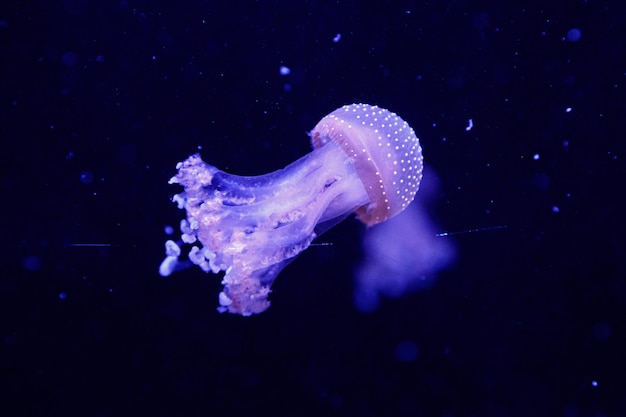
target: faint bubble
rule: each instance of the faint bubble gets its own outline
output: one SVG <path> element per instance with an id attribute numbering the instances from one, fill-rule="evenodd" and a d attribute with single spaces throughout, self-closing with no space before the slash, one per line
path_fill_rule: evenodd
<path id="1" fill-rule="evenodd" d="M 292 87 L 291 84 L 287 83 L 288 84 L 284 84 L 283 89 L 285 92 L 289 92 L 292 91 Z"/>
<path id="2" fill-rule="evenodd" d="M 104 62 L 104 58 L 103 55 L 99 55 L 96 57 L 96 61 L 99 62 Z"/>
<path id="3" fill-rule="evenodd" d="M 166 235 L 172 235 L 174 232 L 174 228 L 172 226 L 168 225 L 167 224 L 164 228 L 164 231 Z"/>
<path id="4" fill-rule="evenodd" d="M 92 173 L 88 170 L 81 172 L 79 179 L 80 178 L 81 183 L 89 185 L 90 184 L 92 184 L 94 178 Z"/>
<path id="5" fill-rule="evenodd" d="M 567 33 L 567 40 L 571 42 L 576 42 L 580 40 L 582 35 L 582 31 L 578 28 L 571 28 Z"/>
<path id="6" fill-rule="evenodd" d="M 74 52 L 68 51 L 63 54 L 62 59 L 63 64 L 68 67 L 72 67 L 76 65 L 78 61 L 78 56 Z"/>
<path id="7" fill-rule="evenodd" d="M 560 211 L 559 207 L 557 206 L 553 206 L 552 208 L 552 212 L 555 213 L 559 213 Z"/>
<path id="8" fill-rule="evenodd" d="M 58 294 L 58 298 L 61 300 L 65 300 L 67 298 L 67 294 L 64 292 L 62 292 Z"/>
<path id="9" fill-rule="evenodd" d="M 612 328 L 609 324 L 604 322 L 600 322 L 600 323 L 595 324 L 592 330 L 593 335 L 596 339 L 601 340 L 605 340 L 609 338 L 611 336 L 612 332 Z"/>
<path id="10" fill-rule="evenodd" d="M 0 29 L 4 29 L 8 28 L 8 24 L 9 25 L 7 20 L 0 20 Z"/>
<path id="11" fill-rule="evenodd" d="M 39 257 L 35 256 L 27 256 L 23 261 L 23 266 L 29 271 L 36 271 L 40 269 L 41 265 L 41 261 Z"/>
<path id="12" fill-rule="evenodd" d="M 403 341 L 397 345 L 395 351 L 396 359 L 401 362 L 411 362 L 416 359 L 418 354 L 418 350 L 417 346 L 414 342 L 410 341 Z"/>

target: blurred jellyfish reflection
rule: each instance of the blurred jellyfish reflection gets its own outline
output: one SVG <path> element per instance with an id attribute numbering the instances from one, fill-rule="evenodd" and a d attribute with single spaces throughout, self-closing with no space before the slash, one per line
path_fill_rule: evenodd
<path id="1" fill-rule="evenodd" d="M 410 291 L 431 287 L 436 277 L 436 273 L 452 263 L 455 257 L 455 249 L 450 239 L 436 236 L 436 228 L 426 211 L 426 204 L 434 197 L 436 184 L 434 172 L 427 170 L 423 179 L 420 192 L 410 206 L 397 216 L 367 230 L 363 240 L 364 260 L 357 268 L 355 275 L 354 304 L 360 311 L 369 312 L 377 310 L 381 296 L 398 297 Z"/>
<path id="2" fill-rule="evenodd" d="M 338 109 L 323 118 L 310 133 L 313 151 L 283 169 L 265 175 L 245 177 L 228 174 L 204 162 L 197 153 L 177 165 L 178 173 L 169 181 L 185 188 L 172 199 L 186 212 L 186 218 L 181 221 L 181 242 L 167 241 L 166 256 L 160 268 L 161 275 L 166 276 L 180 267 L 180 243 L 192 245 L 188 253 L 189 260 L 207 272 L 225 272 L 223 280 L 224 289 L 219 295 L 220 311 L 243 315 L 259 313 L 270 307 L 268 297 L 272 283 L 283 268 L 311 244 L 312 240 L 353 213 L 368 226 L 383 222 L 401 212 L 413 201 L 422 177 L 422 155 L 419 141 L 411 127 L 396 114 L 380 107 L 363 104 L 351 104 Z"/>

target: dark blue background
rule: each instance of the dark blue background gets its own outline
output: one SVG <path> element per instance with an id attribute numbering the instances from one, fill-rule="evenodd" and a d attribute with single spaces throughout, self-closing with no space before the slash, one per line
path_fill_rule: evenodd
<path id="1" fill-rule="evenodd" d="M 0 414 L 8 416 L 197 416 L 615 416 L 626 415 L 624 198 L 626 7 L 619 1 L 524 2 L 412 1 L 371 2 L 113 1 L 5 1 L 0 8 L 0 181 L 2 196 L 2 271 L 0 281 Z M 333 246 L 312 247 L 283 272 L 274 287 L 271 309 L 250 319 L 216 313 L 220 278 L 191 269 L 162 280 L 156 272 L 163 255 L 164 225 L 176 225 L 182 214 L 168 199 L 179 189 L 167 185 L 177 163 L 202 146 L 203 159 L 231 173 L 253 175 L 281 168 L 309 151 L 307 133 L 324 114 L 351 102 L 365 102 L 392 109 L 409 122 L 421 138 L 426 164 L 438 173 L 440 191 L 431 213 L 444 232 L 504 225 L 506 229 L 454 235 L 458 261 L 440 276 L 432 288 L 384 302 L 376 313 L 360 314 L 352 305 L 352 273 L 361 256 L 362 225 L 352 218 L 324 236 Z M 109 243 L 110 247 L 76 247 L 77 243 Z M 571 29 L 580 29 L 581 39 L 567 39 Z M 288 77 L 278 74 L 281 64 L 292 69 Z M 416 358 L 401 353 L 415 347 Z M 475 128 L 464 130 L 471 117 Z"/>

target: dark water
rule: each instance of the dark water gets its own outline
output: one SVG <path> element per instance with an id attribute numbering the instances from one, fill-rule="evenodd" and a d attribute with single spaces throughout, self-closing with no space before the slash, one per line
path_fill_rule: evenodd
<path id="1" fill-rule="evenodd" d="M 616 1 L 531 2 L 399 1 L 375 6 L 364 2 L 155 2 L 66 0 L 59 2 L 4 2 L 0 9 L 0 113 L 3 271 L 0 277 L 0 416 L 562 416 L 626 416 L 625 349 L 626 288 L 624 198 L 626 6 Z M 422 145 L 426 170 L 419 197 L 420 217 L 400 235 L 380 233 L 372 246 L 369 231 L 352 216 L 326 234 L 282 272 L 273 287 L 270 310 L 249 318 L 216 312 L 221 277 L 190 268 L 163 279 L 158 273 L 170 227 L 177 233 L 183 213 L 169 200 L 181 187 L 166 184 L 176 172 L 176 164 L 195 152 L 224 172 L 241 175 L 263 174 L 282 168 L 310 151 L 308 133 L 319 119 L 341 105 L 357 101 L 395 110 L 415 129 Z M 377 284 L 363 292 L 358 277 L 366 266 Z M 424 268 L 423 254 L 442 262 Z"/>

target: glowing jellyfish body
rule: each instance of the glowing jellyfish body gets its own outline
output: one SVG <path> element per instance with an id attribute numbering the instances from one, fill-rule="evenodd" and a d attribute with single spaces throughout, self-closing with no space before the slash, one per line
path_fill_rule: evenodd
<path id="1" fill-rule="evenodd" d="M 197 153 L 178 165 L 178 174 L 169 181 L 184 186 L 184 192 L 175 195 L 173 199 L 188 215 L 181 223 L 182 242 L 192 245 L 188 258 L 207 272 L 225 271 L 223 291 L 219 295 L 220 311 L 246 315 L 262 312 L 269 307 L 268 297 L 272 283 L 283 268 L 311 244 L 315 238 L 354 212 L 367 226 L 379 223 L 399 213 L 413 200 L 421 179 L 423 163 L 419 141 L 411 127 L 396 114 L 376 106 L 361 104 L 352 104 L 341 107 L 323 118 L 311 132 L 313 151 L 285 168 L 266 175 L 247 177 L 230 175 L 204 162 Z M 166 243 L 166 258 L 161 265 L 160 274 L 167 277 L 177 267 L 180 248 L 172 240 Z"/>

